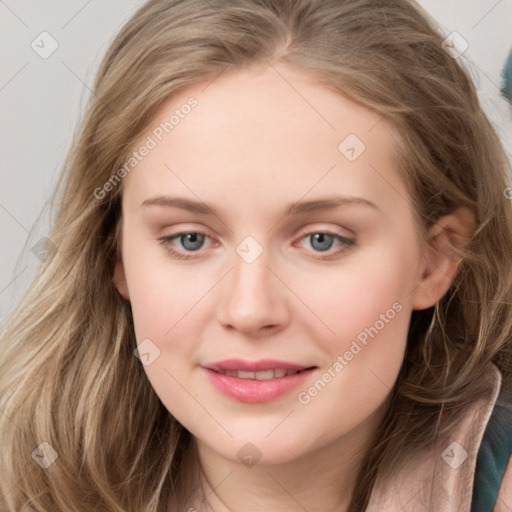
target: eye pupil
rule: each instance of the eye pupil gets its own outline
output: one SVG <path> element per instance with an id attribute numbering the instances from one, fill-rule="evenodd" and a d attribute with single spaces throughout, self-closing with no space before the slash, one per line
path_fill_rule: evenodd
<path id="1" fill-rule="evenodd" d="M 333 237 L 330 235 L 323 233 L 316 233 L 312 235 L 311 234 L 312 240 L 312 246 L 317 249 L 321 251 L 325 251 L 331 248 L 333 241 Z M 315 247 L 315 243 L 313 243 L 318 241 L 320 243 L 320 247 Z"/>

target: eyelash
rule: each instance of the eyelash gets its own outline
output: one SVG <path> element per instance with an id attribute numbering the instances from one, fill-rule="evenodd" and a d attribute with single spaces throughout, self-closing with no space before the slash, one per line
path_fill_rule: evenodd
<path id="1" fill-rule="evenodd" d="M 199 231 L 187 231 L 183 232 L 180 232 L 160 238 L 159 241 L 164 247 L 164 249 L 177 259 L 189 260 L 197 258 L 193 254 L 201 251 L 201 249 L 187 253 L 180 252 L 171 247 L 170 244 L 174 239 L 179 239 L 182 235 L 195 234 L 208 238 L 211 238 L 207 235 Z M 302 234 L 299 239 L 300 240 L 315 234 L 322 234 L 334 237 L 337 240 L 343 244 L 343 247 L 333 253 L 329 253 L 329 252 L 331 249 L 319 253 L 328 253 L 330 254 L 326 257 L 319 257 L 320 260 L 326 260 L 335 258 L 348 250 L 350 246 L 354 245 L 355 241 L 342 236 L 338 234 L 327 231 L 313 231 Z"/>

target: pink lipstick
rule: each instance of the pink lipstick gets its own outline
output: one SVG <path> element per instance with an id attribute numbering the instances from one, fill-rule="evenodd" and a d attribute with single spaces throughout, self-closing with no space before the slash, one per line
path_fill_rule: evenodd
<path id="1" fill-rule="evenodd" d="M 312 373 L 317 367 L 301 365 L 283 361 L 273 360 L 246 361 L 234 359 L 230 359 L 203 366 L 213 386 L 223 394 L 242 402 L 255 403 L 267 402 L 276 399 L 302 384 Z"/>

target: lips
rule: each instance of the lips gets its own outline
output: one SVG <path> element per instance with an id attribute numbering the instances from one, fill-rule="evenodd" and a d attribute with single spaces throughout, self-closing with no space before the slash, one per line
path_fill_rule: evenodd
<path id="1" fill-rule="evenodd" d="M 317 367 L 307 366 L 284 361 L 270 360 L 262 360 L 252 362 L 232 359 L 210 364 L 203 367 L 207 374 L 210 381 L 218 391 L 227 396 L 243 402 L 265 402 L 273 400 L 287 393 L 305 381 Z"/>

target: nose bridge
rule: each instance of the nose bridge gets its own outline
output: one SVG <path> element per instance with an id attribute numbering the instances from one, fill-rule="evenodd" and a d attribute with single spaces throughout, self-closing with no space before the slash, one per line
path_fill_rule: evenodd
<path id="1" fill-rule="evenodd" d="M 237 254 L 234 258 L 234 270 L 232 278 L 232 285 L 233 297 L 238 296 L 241 298 L 261 298 L 269 292 L 269 276 L 270 272 L 269 267 L 270 260 L 268 252 L 264 250 L 259 254 L 255 256 L 252 253 L 253 249 L 251 249 L 245 254 L 240 254 L 242 246 L 237 247 Z"/>
<path id="2" fill-rule="evenodd" d="M 272 272 L 271 252 L 267 250 L 252 237 L 247 237 L 237 247 L 232 259 L 233 269 L 223 290 L 225 294 L 221 303 L 220 312 L 220 319 L 222 323 L 229 324 L 242 331 L 254 331 L 262 327 L 277 326 L 285 322 L 286 309 L 284 291 L 278 289 L 283 286 Z"/>

